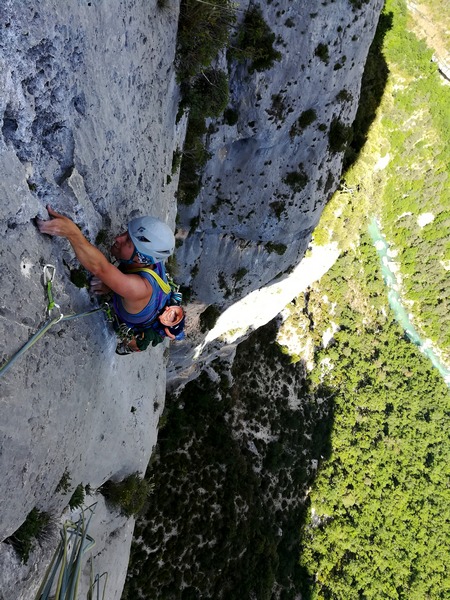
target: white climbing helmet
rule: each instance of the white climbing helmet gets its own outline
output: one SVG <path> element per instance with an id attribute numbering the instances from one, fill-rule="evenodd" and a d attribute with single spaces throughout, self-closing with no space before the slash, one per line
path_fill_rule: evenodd
<path id="1" fill-rule="evenodd" d="M 135 218 L 128 223 L 128 232 L 132 241 L 135 246 L 135 253 L 145 259 L 141 262 L 146 262 L 150 261 L 152 264 L 160 262 L 168 258 L 173 254 L 175 246 L 175 238 L 173 232 L 167 224 L 154 217 L 148 216 Z"/>

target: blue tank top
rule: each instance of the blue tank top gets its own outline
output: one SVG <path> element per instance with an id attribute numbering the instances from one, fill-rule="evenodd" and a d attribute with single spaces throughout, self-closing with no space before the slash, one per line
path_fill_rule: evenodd
<path id="1" fill-rule="evenodd" d="M 135 273 L 149 281 L 152 286 L 153 292 L 149 302 L 139 313 L 134 314 L 127 312 L 123 305 L 122 297 L 115 293 L 113 295 L 113 303 L 115 312 L 120 321 L 135 329 L 143 329 L 154 321 L 164 307 L 170 295 L 163 292 L 154 277 L 150 274 L 143 271 Z M 157 263 L 155 266 L 155 272 L 167 283 L 167 278 L 163 263 Z"/>

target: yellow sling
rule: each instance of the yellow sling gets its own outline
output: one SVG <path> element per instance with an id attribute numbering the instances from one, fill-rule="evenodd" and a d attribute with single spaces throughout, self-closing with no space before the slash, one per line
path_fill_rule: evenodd
<path id="1" fill-rule="evenodd" d="M 142 267 L 132 267 L 131 269 L 127 269 L 126 273 L 135 273 L 139 272 L 144 271 L 152 275 L 162 290 L 165 294 L 169 294 L 171 292 L 171 288 L 169 284 L 164 281 L 154 270 L 148 268 Z"/>

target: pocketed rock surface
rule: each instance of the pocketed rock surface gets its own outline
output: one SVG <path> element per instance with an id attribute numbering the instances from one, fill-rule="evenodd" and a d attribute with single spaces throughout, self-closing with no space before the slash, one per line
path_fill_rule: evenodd
<path id="1" fill-rule="evenodd" d="M 0 362 L 12 356 L 45 322 L 47 301 L 42 279 L 43 265 L 50 263 L 57 267 L 53 293 L 64 314 L 89 310 L 97 305 L 86 289 L 77 288 L 70 280 L 71 271 L 79 266 L 67 241 L 40 235 L 32 220 L 37 216 L 46 217 L 47 203 L 74 219 L 93 243 L 101 230 L 115 235 L 132 215 L 150 213 L 167 221 L 173 228 L 175 216 L 174 186 L 165 185 L 171 170 L 173 150 L 178 147 L 183 125 L 175 126 L 178 95 L 173 66 L 178 6 L 170 1 L 162 12 L 153 0 L 81 2 L 34 1 L 4 1 L 0 21 L 0 228 L 3 241 L 0 248 Z M 82 482 L 94 491 L 109 478 L 120 479 L 133 472 L 144 472 L 156 440 L 158 419 L 164 404 L 166 359 L 163 345 L 141 356 L 116 356 L 115 337 L 101 312 L 88 317 L 56 324 L 0 378 L 1 417 L 0 424 L 0 540 L 4 540 L 16 531 L 34 507 L 52 514 L 55 523 L 33 551 L 27 564 L 22 565 L 11 545 L 0 543 L 0 599 L 5 600 L 29 600 L 34 597 L 59 536 L 57 524 L 75 487 Z M 97 494 L 90 501 L 99 500 L 89 533 L 97 540 L 93 553 L 95 572 L 109 572 L 107 599 L 121 598 L 134 520 L 123 517 Z M 54 492 L 65 472 L 71 477 L 67 491 Z"/>

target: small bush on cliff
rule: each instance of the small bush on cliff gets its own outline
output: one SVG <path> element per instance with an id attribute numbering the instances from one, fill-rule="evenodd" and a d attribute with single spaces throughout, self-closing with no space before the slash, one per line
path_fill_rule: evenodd
<path id="1" fill-rule="evenodd" d="M 258 71 L 263 71 L 272 67 L 275 61 L 281 60 L 281 53 L 274 49 L 275 35 L 265 21 L 259 7 L 253 5 L 246 13 L 241 27 L 238 33 L 234 48 L 229 51 L 229 57 L 242 62 L 247 60 L 250 61 L 249 72 Z"/>
<path id="2" fill-rule="evenodd" d="M 230 0 L 181 0 L 177 40 L 176 66 L 178 79 L 181 84 L 182 99 L 177 118 L 178 120 L 188 106 L 190 110 L 188 128 L 182 157 L 177 197 L 178 201 L 185 204 L 192 204 L 201 190 L 201 171 L 208 157 L 203 138 L 206 132 L 205 117 L 218 117 L 224 110 L 228 102 L 228 77 L 223 71 L 208 68 L 217 55 L 228 43 L 230 31 L 236 19 L 236 5 Z"/>
<path id="3" fill-rule="evenodd" d="M 353 96 L 349 91 L 344 88 L 336 95 L 336 99 L 341 102 L 350 102 L 353 100 Z"/>
<path id="4" fill-rule="evenodd" d="M 71 478 L 70 474 L 66 469 L 63 474 L 55 489 L 55 493 L 59 493 L 62 492 L 66 493 L 70 490 L 71 484 Z"/>
<path id="5" fill-rule="evenodd" d="M 315 110 L 311 108 L 303 111 L 297 120 L 292 126 L 290 130 L 290 136 L 294 137 L 301 134 L 306 128 L 310 125 L 317 119 L 317 115 Z"/>
<path id="6" fill-rule="evenodd" d="M 69 501 L 69 506 L 72 510 L 80 507 L 83 505 L 85 497 L 85 489 L 82 483 L 80 483 L 75 489 Z"/>
<path id="7" fill-rule="evenodd" d="M 177 146 L 177 149 L 173 152 L 172 161 L 172 166 L 171 171 L 172 175 L 173 175 L 177 172 L 180 167 L 182 159 L 182 152 Z"/>
<path id="8" fill-rule="evenodd" d="M 274 252 L 277 254 L 282 255 L 286 252 L 287 248 L 287 246 L 283 244 L 277 243 L 269 242 L 265 244 L 266 250 L 271 253 Z"/>
<path id="9" fill-rule="evenodd" d="M 329 147 L 331 152 L 334 153 L 341 152 L 345 150 L 347 146 L 351 141 L 353 136 L 353 131 L 351 126 L 348 126 L 341 122 L 338 118 L 334 118 L 330 126 L 329 135 Z"/>
<path id="10" fill-rule="evenodd" d="M 150 484 L 136 472 L 128 476 L 120 482 L 109 480 L 99 489 L 105 498 L 120 508 L 124 515 L 128 517 L 139 514 L 144 507 L 147 498 L 151 490 Z"/>
<path id="11" fill-rule="evenodd" d="M 189 106 L 191 114 L 194 118 L 218 117 L 223 113 L 228 103 L 229 94 L 228 89 L 228 78 L 226 72 L 216 69 L 210 68 L 200 74 L 189 88 L 184 99 Z"/>
<path id="12" fill-rule="evenodd" d="M 289 172 L 282 181 L 285 183 L 296 193 L 302 191 L 306 185 L 308 181 L 308 175 L 304 171 L 301 164 L 298 171 Z"/>
<path id="13" fill-rule="evenodd" d="M 206 163 L 210 155 L 206 149 L 203 141 L 203 137 L 206 132 L 205 118 L 195 119 L 190 117 L 186 133 L 179 178 L 179 186 L 177 192 L 177 198 L 179 202 L 188 205 L 193 203 L 201 188 L 201 170 Z"/>
<path id="14" fill-rule="evenodd" d="M 368 4 L 369 0 L 349 0 L 349 2 L 356 11 L 356 9 L 358 10 L 362 8 L 363 4 Z"/>
<path id="15" fill-rule="evenodd" d="M 210 330 L 214 327 L 221 313 L 220 309 L 214 305 L 209 305 L 200 315 L 200 328 L 203 333 L 205 333 Z"/>
<path id="16" fill-rule="evenodd" d="M 227 44 L 230 30 L 235 21 L 235 11 L 234 4 L 229 0 L 209 0 L 205 2 L 197 0 L 181 0 L 178 28 L 176 65 L 179 81 L 185 81 L 198 74 L 204 67 L 208 67 L 221 49 Z"/>
<path id="17" fill-rule="evenodd" d="M 238 269 L 234 275 L 235 281 L 237 282 L 244 278 L 248 271 L 249 270 L 244 267 Z"/>
<path id="18" fill-rule="evenodd" d="M 319 57 L 324 63 L 328 64 L 329 58 L 329 50 L 327 45 L 322 43 L 319 43 L 315 50 L 315 55 Z"/>

